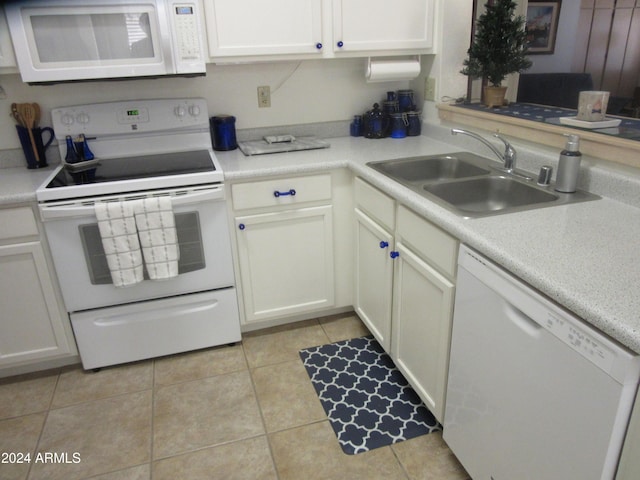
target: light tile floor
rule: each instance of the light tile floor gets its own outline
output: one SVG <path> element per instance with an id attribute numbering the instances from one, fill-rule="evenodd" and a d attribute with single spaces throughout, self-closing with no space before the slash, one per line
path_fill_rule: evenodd
<path id="1" fill-rule="evenodd" d="M 220 347 L 88 372 L 76 367 L 0 380 L 0 453 L 31 453 L 31 463 L 0 463 L 0 480 L 27 479 L 166 480 L 235 479 L 258 480 L 368 479 L 444 480 L 469 478 L 437 432 L 350 457 L 342 452 L 298 355 L 300 349 L 369 334 L 356 316 L 345 314 L 245 334 L 241 345 Z M 44 453 L 59 455 L 47 458 Z"/>

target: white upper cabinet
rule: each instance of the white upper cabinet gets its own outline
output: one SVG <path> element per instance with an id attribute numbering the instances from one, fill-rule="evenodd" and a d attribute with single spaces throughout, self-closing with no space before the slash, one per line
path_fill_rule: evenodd
<path id="1" fill-rule="evenodd" d="M 377 56 L 404 54 L 433 53 L 434 0 L 397 0 L 393 2 L 382 0 L 275 0 L 266 3 L 259 0 L 203 0 L 209 51 L 211 61 L 334 58 L 338 57 Z"/>
<path id="2" fill-rule="evenodd" d="M 9 33 L 4 10 L 0 7 L 0 68 L 11 67 L 17 67 L 16 60 L 14 55 L 12 42 Z"/>
<path id="3" fill-rule="evenodd" d="M 269 2 L 258 0 L 204 0 L 209 52 L 210 58 L 265 55 L 311 54 L 320 55 L 323 47 L 322 14 L 322 0 L 273 0 Z"/>
<path id="4" fill-rule="evenodd" d="M 434 12 L 434 0 L 396 0 L 392 2 L 384 0 L 333 0 L 333 49 L 337 52 L 348 52 L 402 50 L 427 50 L 432 48 L 433 44 Z"/>

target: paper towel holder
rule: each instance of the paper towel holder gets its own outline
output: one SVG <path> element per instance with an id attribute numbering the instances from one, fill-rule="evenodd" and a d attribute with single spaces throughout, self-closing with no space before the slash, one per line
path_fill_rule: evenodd
<path id="1" fill-rule="evenodd" d="M 401 58 L 395 57 L 380 57 L 376 58 L 368 57 L 365 69 L 365 79 L 367 83 L 385 82 L 407 80 L 413 80 L 421 73 L 420 55 L 413 55 L 411 56 L 405 56 Z"/>

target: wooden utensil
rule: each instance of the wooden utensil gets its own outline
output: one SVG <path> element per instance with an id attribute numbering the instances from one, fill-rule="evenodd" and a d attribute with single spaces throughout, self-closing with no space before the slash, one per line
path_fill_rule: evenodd
<path id="1" fill-rule="evenodd" d="M 35 109 L 31 103 L 24 103 L 18 105 L 18 111 L 24 122 L 24 126 L 27 128 L 31 143 L 35 159 L 40 164 L 39 152 L 37 150 L 35 140 L 32 129 L 33 129 L 35 125 L 36 113 Z"/>
<path id="2" fill-rule="evenodd" d="M 39 125 L 41 117 L 41 109 L 39 104 L 37 103 L 32 103 L 33 108 L 35 113 L 34 128 L 37 128 Z"/>
<path id="3" fill-rule="evenodd" d="M 17 104 L 12 102 L 11 107 L 11 115 L 20 126 L 24 126 L 24 122 L 19 113 Z"/>

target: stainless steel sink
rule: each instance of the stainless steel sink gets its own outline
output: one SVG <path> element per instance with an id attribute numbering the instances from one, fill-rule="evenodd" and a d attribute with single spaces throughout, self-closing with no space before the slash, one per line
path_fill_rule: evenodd
<path id="1" fill-rule="evenodd" d="M 457 182 L 448 182 L 423 186 L 424 190 L 448 203 L 460 211 L 473 215 L 490 213 L 502 210 L 535 205 L 558 200 L 558 195 L 549 192 L 508 177 L 500 176 L 488 176 Z"/>
<path id="2" fill-rule="evenodd" d="M 423 157 L 416 157 L 392 161 L 372 162 L 367 165 L 386 175 L 402 182 L 426 182 L 488 175 L 490 171 L 470 162 L 472 158 L 482 158 L 463 152 L 458 154 Z"/>
<path id="3" fill-rule="evenodd" d="M 601 197 L 580 190 L 571 194 L 556 192 L 553 188 L 553 183 L 548 186 L 540 186 L 528 177 L 514 172 L 505 172 L 498 163 L 486 158 L 466 152 L 457 152 L 452 154 L 428 156 L 368 163 L 368 166 L 397 181 L 423 196 L 464 217 L 480 217 L 593 200 Z"/>

